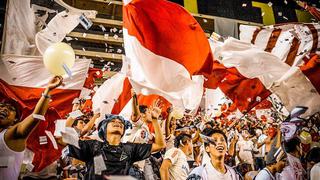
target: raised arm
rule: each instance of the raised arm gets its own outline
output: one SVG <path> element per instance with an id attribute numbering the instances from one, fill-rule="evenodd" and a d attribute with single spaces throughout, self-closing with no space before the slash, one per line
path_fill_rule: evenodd
<path id="1" fill-rule="evenodd" d="M 73 122 L 74 124 L 75 119 L 70 116 L 69 116 L 66 121 L 66 127 L 72 127 Z M 80 110 L 81 105 L 80 101 L 75 103 L 74 103 L 72 108 L 72 112 L 79 110 Z"/>
<path id="2" fill-rule="evenodd" d="M 54 89 L 61 85 L 63 80 L 61 76 L 55 76 L 49 83 L 42 95 L 42 96 L 36 105 L 32 114 L 27 117 L 22 121 L 13 126 L 14 127 L 9 128 L 5 134 L 5 139 L 7 144 L 12 150 L 19 151 L 24 149 L 26 140 L 31 133 L 35 128 L 41 120 L 34 118 L 33 115 L 39 115 L 44 116 L 49 106 L 50 98 L 50 92 Z"/>
<path id="3" fill-rule="evenodd" d="M 83 136 L 91 130 L 94 125 L 96 121 L 100 116 L 100 113 L 96 113 L 84 127 L 80 134 L 80 136 Z"/>
<path id="4" fill-rule="evenodd" d="M 169 180 L 169 169 L 172 165 L 171 161 L 169 160 L 171 159 L 167 159 L 163 160 L 163 162 L 161 166 L 160 171 L 161 180 Z"/>
<path id="5" fill-rule="evenodd" d="M 165 144 L 164 136 L 162 134 L 160 126 L 158 122 L 158 119 L 161 113 L 160 102 L 159 100 L 156 100 L 151 108 L 151 112 L 152 124 L 154 128 L 155 132 L 155 141 L 152 145 L 152 152 L 156 152 L 166 147 L 166 142 Z"/>
<path id="6" fill-rule="evenodd" d="M 132 115 L 131 120 L 134 122 L 138 121 L 140 117 L 140 113 L 138 101 L 137 96 L 133 89 L 131 90 L 132 98 Z"/>

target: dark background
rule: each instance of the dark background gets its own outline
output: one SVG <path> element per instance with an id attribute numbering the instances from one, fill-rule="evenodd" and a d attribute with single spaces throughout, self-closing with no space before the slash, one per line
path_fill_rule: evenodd
<path id="1" fill-rule="evenodd" d="M 253 22 L 262 23 L 261 8 L 252 7 L 252 0 L 197 0 L 198 6 L 198 14 L 204 14 L 223 17 L 234 19 L 236 19 Z M 254 0 L 257 2 L 261 2 L 265 3 L 272 2 L 273 4 L 273 9 L 275 16 L 276 23 L 292 22 L 296 22 L 297 20 L 295 9 L 302 9 L 292 0 L 285 0 L 289 3 L 285 5 L 284 0 Z M 309 5 L 314 5 L 320 8 L 320 4 L 318 0 L 311 0 L 307 1 Z M 175 2 L 181 5 L 184 5 L 183 0 L 169 0 Z M 283 12 L 281 13 L 289 19 L 287 20 L 278 16 L 278 12 Z M 244 3 L 248 5 L 245 7 L 241 7 Z"/>

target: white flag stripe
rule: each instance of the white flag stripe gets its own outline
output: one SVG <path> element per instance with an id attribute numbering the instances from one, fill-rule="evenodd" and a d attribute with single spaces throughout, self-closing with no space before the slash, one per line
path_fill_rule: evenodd
<path id="1" fill-rule="evenodd" d="M 3 73 L 6 74 L 4 71 L 1 71 L 1 78 L 8 83 L 12 85 L 19 86 L 38 88 L 42 88 L 46 86 L 48 82 L 53 76 L 48 71 L 45 67 L 43 63 L 42 57 L 38 56 L 30 56 L 8 55 L 3 55 L 2 58 L 4 64 L 0 65 L 2 70 L 8 71 L 9 76 L 2 76 Z M 68 89 L 81 90 L 83 87 L 89 67 L 91 60 L 87 60 L 77 59 L 75 65 L 71 69 L 73 74 L 72 79 L 65 74 L 64 79 L 65 86 L 58 87 L 61 89 Z"/>
<path id="2" fill-rule="evenodd" d="M 124 28 L 124 34 L 126 54 L 130 60 L 129 62 L 131 67 L 130 80 L 136 92 L 140 92 L 143 88 L 148 90 L 148 94 L 155 94 L 160 95 L 167 99 L 169 102 L 178 107 L 190 109 L 193 109 L 199 106 L 201 98 L 194 98 L 197 97 L 202 97 L 203 91 L 203 80 L 199 80 L 193 81 L 191 78 L 189 73 L 185 67 L 177 62 L 172 60 L 155 54 L 141 45 L 141 44 L 135 37 L 128 35 L 128 31 Z M 192 93 L 192 96 L 187 95 Z"/>

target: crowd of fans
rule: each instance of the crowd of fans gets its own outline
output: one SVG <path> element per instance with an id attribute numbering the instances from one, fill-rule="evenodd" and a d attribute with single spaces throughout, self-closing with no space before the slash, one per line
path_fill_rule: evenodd
<path id="1" fill-rule="evenodd" d="M 119 115 L 93 113 L 83 108 L 85 100 L 74 100 L 72 112 L 79 110 L 84 114 L 76 118 L 68 116 L 64 127 L 74 129 L 79 139 L 77 143 L 65 142 L 63 137 L 56 137 L 57 142 L 65 147 L 60 159 L 39 172 L 30 172 L 24 167 L 23 160 L 28 154 L 25 150 L 27 138 L 40 121 L 35 115 L 45 115 L 50 98 L 50 91 L 62 84 L 62 78 L 55 77 L 49 84 L 34 110 L 33 114 L 23 120 L 19 121 L 19 107 L 13 100 L 0 103 L 0 156 L 14 157 L 13 167 L 0 167 L 0 179 L 14 179 L 18 177 L 22 179 L 107 179 L 114 175 L 131 176 L 137 179 L 156 180 L 160 179 L 187 180 L 204 180 L 217 179 L 236 180 L 240 179 L 253 180 L 270 180 L 279 179 L 296 180 L 309 179 L 314 180 L 320 178 L 320 132 L 318 128 L 320 124 L 320 115 L 316 114 L 306 119 L 295 116 L 294 120 L 290 116 L 282 122 L 278 120 L 269 121 L 254 120 L 213 118 L 200 111 L 194 115 L 186 112 L 181 114 L 171 107 L 163 114 L 161 110 L 163 105 L 158 99 L 149 107 L 138 103 L 136 94 L 132 91 L 132 113 L 131 118 L 127 120 Z"/>

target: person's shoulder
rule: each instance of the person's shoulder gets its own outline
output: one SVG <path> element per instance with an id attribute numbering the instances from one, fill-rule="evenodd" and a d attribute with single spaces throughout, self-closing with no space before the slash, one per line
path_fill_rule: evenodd
<path id="1" fill-rule="evenodd" d="M 320 172 L 320 162 L 316 164 L 311 168 L 311 172 Z"/>
<path id="2" fill-rule="evenodd" d="M 201 165 L 201 166 L 194 168 L 189 174 L 188 179 L 202 179 L 202 176 L 205 171 L 205 165 Z"/>
<path id="3" fill-rule="evenodd" d="M 227 165 L 225 165 L 226 169 L 230 171 L 231 172 L 236 173 L 236 171 L 234 170 L 235 169 Z"/>

